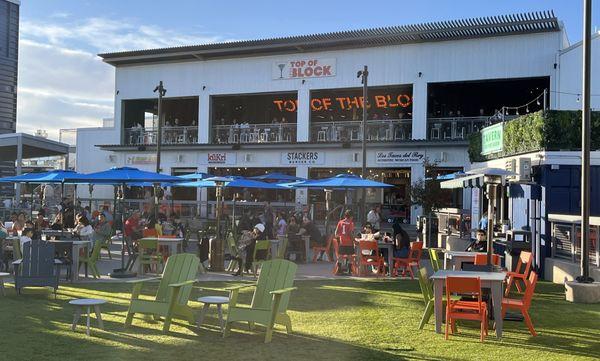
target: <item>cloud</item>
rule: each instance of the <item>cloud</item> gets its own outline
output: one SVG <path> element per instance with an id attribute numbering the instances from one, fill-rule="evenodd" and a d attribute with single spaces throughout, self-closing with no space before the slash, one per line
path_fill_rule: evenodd
<path id="1" fill-rule="evenodd" d="M 139 24 L 133 19 L 110 19 L 98 17 L 78 20 L 73 20 L 69 14 L 58 12 L 50 15 L 46 21 L 21 20 L 20 29 L 19 58 L 19 79 L 17 113 L 18 120 L 17 125 L 18 130 L 31 133 L 38 129 L 47 129 L 50 138 L 57 139 L 60 128 L 69 128 L 101 126 L 103 118 L 113 117 L 114 87 L 114 68 L 102 62 L 96 53 L 205 43 L 224 40 L 217 36 L 202 34 L 183 34 L 156 26 Z"/>

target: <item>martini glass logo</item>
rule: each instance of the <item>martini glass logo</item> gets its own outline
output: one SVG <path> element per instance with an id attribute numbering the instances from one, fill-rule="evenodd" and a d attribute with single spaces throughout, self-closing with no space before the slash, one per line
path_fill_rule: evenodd
<path id="1" fill-rule="evenodd" d="M 280 79 L 283 79 L 283 69 L 284 69 L 286 64 L 285 63 L 281 63 L 277 65 L 280 71 Z"/>

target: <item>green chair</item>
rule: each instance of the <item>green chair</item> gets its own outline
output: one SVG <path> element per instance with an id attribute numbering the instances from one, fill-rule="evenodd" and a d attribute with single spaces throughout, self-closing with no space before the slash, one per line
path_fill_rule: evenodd
<path id="1" fill-rule="evenodd" d="M 270 256 L 271 241 L 267 240 L 257 240 L 255 244 L 252 261 L 253 273 L 256 278 L 258 269 L 265 261 L 269 260 Z"/>
<path id="2" fill-rule="evenodd" d="M 429 276 L 425 267 L 420 267 L 418 275 L 418 279 L 421 290 L 425 304 L 425 309 L 421 320 L 419 325 L 419 329 L 423 329 L 424 326 L 429 320 L 434 311 L 434 299 L 433 282 L 429 281 Z"/>
<path id="3" fill-rule="evenodd" d="M 288 236 L 278 236 L 279 244 L 277 251 L 277 255 L 273 258 L 284 259 L 285 259 L 288 243 Z"/>
<path id="4" fill-rule="evenodd" d="M 18 238 L 14 238 L 12 241 L 13 255 L 13 260 L 15 261 L 23 258 L 22 252 L 21 249 L 21 244 L 19 239 Z"/>
<path id="5" fill-rule="evenodd" d="M 134 314 L 139 313 L 153 315 L 155 319 L 160 317 L 164 317 L 163 333 L 169 331 L 172 318 L 180 318 L 188 320 L 190 324 L 194 324 L 194 314 L 188 303 L 193 284 L 195 281 L 200 261 L 195 255 L 189 254 L 177 254 L 168 258 L 164 271 L 161 277 L 157 277 L 148 279 L 133 281 L 134 286 L 131 297 L 131 302 L 128 311 L 125 323 L 126 327 L 131 326 Z M 160 279 L 160 283 L 154 300 L 143 300 L 139 299 L 143 284 L 148 281 Z"/>
<path id="6" fill-rule="evenodd" d="M 434 248 L 429 248 L 428 251 L 429 251 L 430 261 L 434 272 L 436 272 L 441 269 L 440 265 L 440 261 L 438 253 L 438 249 Z"/>
<path id="7" fill-rule="evenodd" d="M 138 240 L 138 255 L 139 273 L 142 274 L 144 273 L 144 265 L 151 269 L 152 265 L 156 267 L 156 273 L 160 272 L 159 271 L 159 265 L 162 266 L 164 261 L 158 245 L 158 240 L 152 240 L 141 238 L 143 239 Z"/>
<path id="8" fill-rule="evenodd" d="M 97 268 L 96 264 L 100 257 L 100 252 L 102 248 L 104 243 L 100 241 L 95 242 L 91 253 L 88 254 L 87 251 L 85 256 L 80 257 L 79 262 L 78 271 L 82 264 L 86 264 L 88 268 L 91 272 L 94 278 L 100 278 L 100 274 Z M 87 271 L 86 276 L 87 278 Z"/>
<path id="9" fill-rule="evenodd" d="M 234 237 L 233 233 L 230 232 L 226 238 L 227 246 L 229 249 L 230 254 L 231 258 L 227 270 L 227 272 L 233 272 L 236 268 L 238 265 L 238 259 L 239 255 L 235 238 Z"/>
<path id="10" fill-rule="evenodd" d="M 271 342 L 273 330 L 275 324 L 285 325 L 288 335 L 292 332 L 291 320 L 287 312 L 289 302 L 290 292 L 297 288 L 292 286 L 297 268 L 296 264 L 287 260 L 277 259 L 263 262 L 260 275 L 257 281 L 256 285 L 242 285 L 226 288 L 230 293 L 230 298 L 226 323 L 225 328 L 223 333 L 223 337 L 227 337 L 230 333 L 232 322 L 247 321 L 251 330 L 255 324 L 265 325 L 266 329 L 265 343 Z M 256 287 L 254 293 L 251 305 L 239 306 L 237 302 L 239 290 L 246 287 Z"/>
<path id="11" fill-rule="evenodd" d="M 101 241 L 101 249 L 106 249 L 109 259 L 112 260 L 112 256 L 111 253 L 110 248 L 112 244 L 112 235 Z"/>

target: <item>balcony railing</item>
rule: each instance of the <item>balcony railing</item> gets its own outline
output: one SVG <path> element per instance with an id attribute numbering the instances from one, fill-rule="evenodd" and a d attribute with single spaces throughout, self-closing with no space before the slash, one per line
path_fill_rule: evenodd
<path id="1" fill-rule="evenodd" d="M 224 125 L 219 125 L 213 126 L 213 142 L 219 144 L 242 144 L 265 143 L 289 143 L 296 142 L 296 123 L 286 123 L 282 124 L 246 124 Z"/>
<path id="2" fill-rule="evenodd" d="M 358 141 L 362 140 L 362 134 L 361 121 L 334 121 L 330 122 L 315 122 L 311 124 L 311 138 L 313 142 L 339 142 Z M 395 141 L 408 140 L 412 138 L 412 119 L 397 119 L 395 120 L 368 120 L 366 126 L 367 140 L 384 142 L 389 141 Z"/>
<path id="3" fill-rule="evenodd" d="M 427 125 L 427 138 L 430 140 L 460 140 L 467 139 L 470 134 L 478 131 L 482 128 L 493 123 L 503 120 L 509 120 L 516 117 L 505 115 L 502 120 L 499 116 L 458 117 L 451 117 L 429 118 Z"/>
<path id="4" fill-rule="evenodd" d="M 170 127 L 162 127 L 161 132 L 161 144 L 195 144 L 198 140 L 198 126 L 172 126 Z M 124 142 L 128 145 L 147 145 L 156 144 L 157 138 L 157 128 L 145 128 L 137 127 L 135 128 L 126 128 L 124 132 Z"/>

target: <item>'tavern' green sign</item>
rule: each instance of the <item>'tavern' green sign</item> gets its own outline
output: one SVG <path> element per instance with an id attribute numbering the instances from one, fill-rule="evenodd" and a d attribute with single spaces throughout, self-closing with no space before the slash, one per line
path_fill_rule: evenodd
<path id="1" fill-rule="evenodd" d="M 500 123 L 481 129 L 481 137 L 482 141 L 481 154 L 485 155 L 502 151 L 503 147 L 503 123 Z"/>

